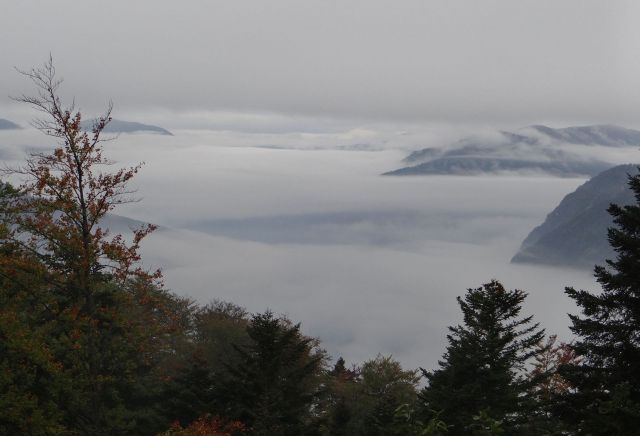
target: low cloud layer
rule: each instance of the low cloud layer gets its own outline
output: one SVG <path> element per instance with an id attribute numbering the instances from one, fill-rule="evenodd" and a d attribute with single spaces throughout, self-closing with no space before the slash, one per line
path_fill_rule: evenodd
<path id="1" fill-rule="evenodd" d="M 455 297 L 496 277 L 508 287 L 524 289 L 530 293 L 525 309 L 550 331 L 569 339 L 567 312 L 574 312 L 573 303 L 563 295 L 563 286 L 597 288 L 589 272 L 508 264 L 523 238 L 569 193 L 585 179 L 518 176 L 449 177 L 445 176 L 396 178 L 378 175 L 399 163 L 416 144 L 435 145 L 453 137 L 450 131 L 428 130 L 403 131 L 383 128 L 370 128 L 366 133 L 298 134 L 283 135 L 219 131 L 176 130 L 173 137 L 141 134 L 125 135 L 106 145 L 108 155 L 122 165 L 147 161 L 135 182 L 141 201 L 121 207 L 116 213 L 165 226 L 143 243 L 144 259 L 149 267 L 163 267 L 168 288 L 203 302 L 216 298 L 235 302 L 255 312 L 269 308 L 303 323 L 304 332 L 320 338 L 332 357 L 343 356 L 350 362 L 359 362 L 380 353 L 393 355 L 409 367 L 433 367 L 443 351 L 447 326 L 461 321 Z M 6 151 L 18 163 L 26 148 L 41 149 L 49 143 L 37 131 L 27 130 L 0 133 Z M 376 151 L 352 151 L 338 147 L 356 144 L 376 145 Z M 635 156 L 636 150 L 615 150 L 620 160 Z"/>
<path id="2" fill-rule="evenodd" d="M 576 310 L 563 293 L 564 285 L 595 288 L 588 272 L 507 264 L 509 250 L 499 246 L 433 241 L 425 241 L 412 251 L 385 247 L 350 245 L 314 245 L 266 244 L 215 237 L 195 233 L 165 231 L 151 237 L 145 244 L 146 260 L 165 265 L 166 284 L 178 292 L 184 292 L 201 301 L 218 298 L 236 302 L 253 311 L 262 311 L 268 308 L 302 322 L 305 333 L 321 338 L 323 345 L 334 358 L 341 356 L 353 363 L 374 357 L 377 353 L 392 354 L 409 367 L 433 367 L 444 350 L 446 327 L 462 320 L 455 298 L 463 294 L 466 288 L 479 286 L 493 278 L 499 278 L 507 287 L 523 289 L 530 293 L 525 310 L 536 317 L 550 333 L 558 333 L 564 339 L 569 338 L 567 313 Z M 494 224 L 509 227 L 502 221 Z"/>

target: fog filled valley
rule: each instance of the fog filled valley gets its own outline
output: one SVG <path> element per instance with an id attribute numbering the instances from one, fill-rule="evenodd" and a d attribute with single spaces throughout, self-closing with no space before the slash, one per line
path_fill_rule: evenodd
<path id="1" fill-rule="evenodd" d="M 638 1 L 433 0 L 124 1 L 4 1 L 0 17 L 0 436 L 585 436 L 640 435 L 640 34 Z"/>
<path id="2" fill-rule="evenodd" d="M 334 359 L 342 356 L 349 362 L 361 362 L 378 354 L 391 355 L 408 367 L 434 367 L 444 351 L 446 328 L 461 321 L 455 297 L 494 278 L 509 288 L 518 288 L 530 293 L 524 308 L 551 333 L 570 341 L 567 314 L 576 310 L 563 291 L 565 286 L 589 289 L 597 288 L 591 270 L 509 263 L 525 236 L 569 193 L 585 182 L 585 177 L 562 177 L 516 172 L 470 176 L 443 176 L 387 177 L 380 174 L 399 165 L 407 154 L 425 144 L 436 146 L 456 141 L 455 128 L 418 129 L 416 133 L 362 129 L 327 134 L 307 133 L 274 134 L 221 131 L 170 129 L 174 136 L 140 133 L 122 134 L 104 147 L 120 167 L 146 161 L 135 183 L 140 202 L 120 206 L 114 213 L 161 226 L 142 243 L 144 265 L 162 269 L 167 288 L 205 304 L 214 298 L 234 302 L 255 313 L 268 309 L 302 323 L 303 332 L 318 339 Z M 29 129 L 0 132 L 7 153 L 19 161 L 22 152 L 48 148 L 39 132 Z M 632 162 L 637 152 L 632 146 L 599 152 L 613 163 Z M 583 147 L 585 153 L 597 154 L 599 150 Z"/>

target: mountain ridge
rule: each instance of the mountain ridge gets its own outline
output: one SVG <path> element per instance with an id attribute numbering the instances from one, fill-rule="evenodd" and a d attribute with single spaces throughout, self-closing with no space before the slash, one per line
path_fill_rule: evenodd
<path id="1" fill-rule="evenodd" d="M 613 221 L 607 210 L 611 203 L 622 205 L 633 204 L 634 196 L 627 184 L 628 174 L 636 174 L 639 166 L 632 164 L 615 166 L 594 177 L 563 198 L 557 207 L 549 213 L 542 224 L 534 228 L 524 240 L 518 252 L 512 258 L 511 263 L 528 263 L 590 268 L 597 264 L 603 264 L 606 258 L 612 258 L 614 254 L 607 240 L 607 229 L 613 225 Z"/>
<path id="2" fill-rule="evenodd" d="M 105 127 L 103 131 L 105 133 L 141 133 L 143 132 L 154 133 L 162 135 L 173 136 L 173 134 L 168 130 L 158 126 L 140 123 L 139 122 L 127 121 L 116 119 L 112 119 Z M 93 120 L 82 122 L 82 127 L 86 130 L 90 130 L 93 124 Z"/>
<path id="3" fill-rule="evenodd" d="M 515 131 L 497 131 L 498 135 L 489 138 L 477 136 L 463 138 L 448 147 L 429 147 L 414 151 L 404 158 L 403 162 L 409 165 L 383 174 L 396 176 L 441 174 L 471 175 L 517 171 L 540 172 L 555 176 L 567 177 L 580 176 L 593 176 L 614 165 L 601 160 L 585 157 L 573 150 L 569 151 L 559 148 L 564 144 L 589 146 L 622 147 L 640 146 L 640 131 L 612 125 L 602 124 L 598 125 L 575 126 L 555 129 L 544 125 L 533 125 L 521 128 Z"/>

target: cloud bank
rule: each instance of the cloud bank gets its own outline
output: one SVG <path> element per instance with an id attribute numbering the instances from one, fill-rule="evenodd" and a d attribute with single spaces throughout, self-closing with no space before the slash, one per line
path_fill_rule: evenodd
<path id="1" fill-rule="evenodd" d="M 452 135 L 435 130 L 400 130 L 382 127 L 355 132 L 274 134 L 221 131 L 176 130 L 173 137 L 141 134 L 122 135 L 115 141 L 105 143 L 107 155 L 123 165 L 147 161 L 134 184 L 142 201 L 118 208 L 118 214 L 164 226 L 143 243 L 144 260 L 150 268 L 163 267 L 168 288 L 206 303 L 214 298 L 232 301 L 256 312 L 268 308 L 302 322 L 305 333 L 320 337 L 331 356 L 344 356 L 349 362 L 359 362 L 381 353 L 392 354 L 409 367 L 433 367 L 443 351 L 447 326 L 461 321 L 455 297 L 496 277 L 508 287 L 524 289 L 530 293 L 525 309 L 553 333 L 569 338 L 567 313 L 575 310 L 563 293 L 563 286 L 596 288 L 589 272 L 509 264 L 522 239 L 568 193 L 573 191 L 585 179 L 526 176 L 451 177 L 447 176 L 392 178 L 379 176 L 384 170 L 398 164 L 416 144 L 436 145 Z M 48 139 L 32 129 L 0 133 L 9 161 L 20 162 L 25 150 L 51 147 Z M 375 145 L 375 150 L 341 147 L 359 144 Z M 627 150 L 615 158 L 630 157 L 636 150 Z"/>

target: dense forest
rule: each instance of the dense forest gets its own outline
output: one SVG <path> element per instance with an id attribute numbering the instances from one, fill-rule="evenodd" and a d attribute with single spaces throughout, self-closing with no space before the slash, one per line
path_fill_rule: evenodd
<path id="1" fill-rule="evenodd" d="M 448 329 L 446 350 L 436 369 L 406 369 L 390 356 L 379 355 L 359 364 L 338 358 L 334 365 L 318 339 L 305 336 L 296 322 L 267 311 L 253 314 L 230 302 L 214 301 L 203 306 L 163 288 L 161 272 L 142 269 L 139 245 L 155 228 L 152 224 L 135 230 L 131 236 L 116 235 L 101 227 L 101 220 L 119 205 L 135 199 L 128 185 L 141 167 L 113 170 L 103 151 L 103 134 L 111 119 L 110 108 L 87 130 L 79 112 L 62 104 L 53 63 L 23 73 L 37 86 L 36 96 L 17 98 L 43 112 L 35 126 L 59 143 L 54 152 L 28 155 L 22 167 L 6 170 L 24 181 L 20 184 L 2 183 L 0 192 L 0 433 L 39 435 L 471 435 L 639 434 L 640 417 L 640 174 L 629 175 L 629 182 L 638 204 L 608 208 L 616 223 L 607 236 L 617 257 L 594 270 L 602 291 L 565 289 L 581 311 L 568 319 L 577 339 L 572 343 L 561 343 L 521 310 L 527 295 L 523 290 L 507 290 L 496 279 L 466 291 L 458 299 L 464 321 Z"/>

